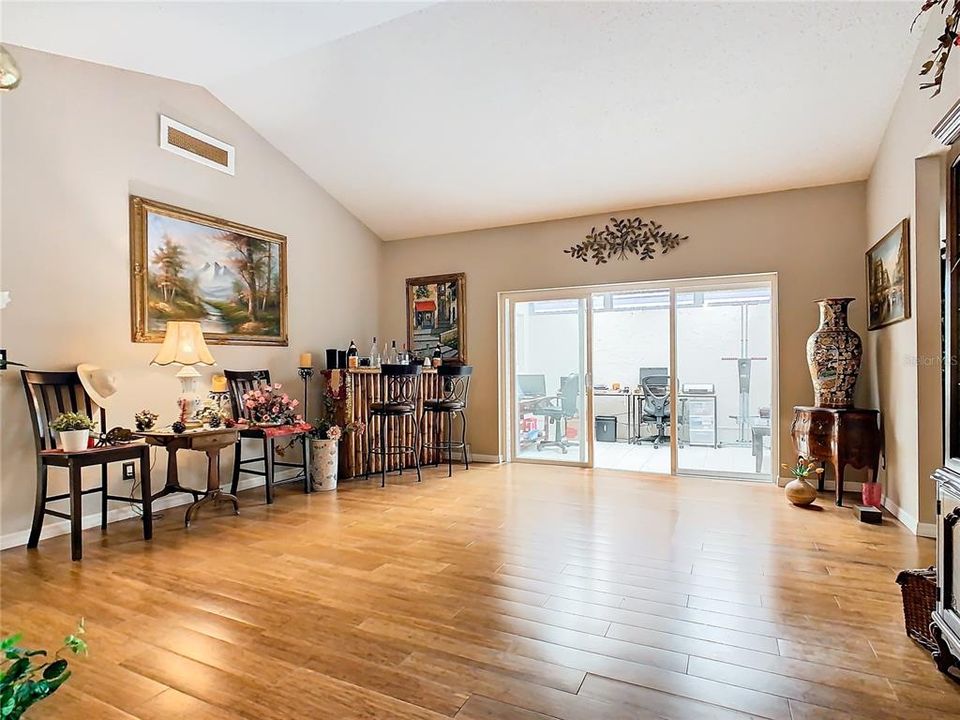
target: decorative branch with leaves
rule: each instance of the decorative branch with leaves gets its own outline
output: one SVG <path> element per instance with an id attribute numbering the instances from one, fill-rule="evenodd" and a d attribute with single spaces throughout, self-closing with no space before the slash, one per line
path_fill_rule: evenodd
<path id="1" fill-rule="evenodd" d="M 35 703 L 53 694 L 71 675 L 67 660 L 60 656 L 68 651 L 75 655 L 87 655 L 87 645 L 83 637 L 85 630 L 82 618 L 75 632 L 65 637 L 63 646 L 57 651 L 53 659 L 48 659 L 46 650 L 31 650 L 18 646 L 22 636 L 16 635 L 0 640 L 0 708 L 0 717 L 4 720 L 18 720 Z"/>
<path id="2" fill-rule="evenodd" d="M 675 248 L 689 237 L 665 231 L 662 225 L 654 221 L 646 221 L 639 217 L 624 219 L 610 218 L 611 223 L 598 230 L 595 226 L 583 241 L 563 251 L 573 258 L 586 262 L 591 259 L 598 265 L 607 263 L 611 259 L 627 260 L 630 255 L 639 256 L 642 261 L 652 258 L 659 247 L 661 255 Z"/>
<path id="3" fill-rule="evenodd" d="M 932 75 L 932 79 L 920 85 L 921 89 L 933 88 L 934 92 L 931 97 L 935 97 L 942 88 L 942 80 L 946 65 L 953 47 L 960 44 L 960 34 L 957 29 L 960 24 L 960 0 L 925 0 L 920 11 L 911 26 L 911 32 L 917 20 L 926 12 L 936 7 L 940 9 L 941 14 L 946 13 L 944 31 L 938 38 L 938 45 L 930 52 L 932 58 L 923 63 L 919 76 L 925 76 Z M 947 12 L 948 5 L 953 7 Z"/>

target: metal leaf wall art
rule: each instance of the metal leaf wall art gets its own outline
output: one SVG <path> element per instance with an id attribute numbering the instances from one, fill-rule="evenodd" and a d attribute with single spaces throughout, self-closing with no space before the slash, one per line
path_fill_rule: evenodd
<path id="1" fill-rule="evenodd" d="M 664 231 L 662 224 L 637 217 L 625 219 L 611 218 L 609 224 L 600 229 L 594 227 L 582 242 L 574 245 L 563 251 L 573 258 L 587 262 L 592 259 L 596 265 L 606 264 L 610 259 L 628 260 L 631 255 L 639 256 L 641 260 L 651 259 L 659 248 L 661 255 L 673 249 L 689 237 L 681 234 Z"/>

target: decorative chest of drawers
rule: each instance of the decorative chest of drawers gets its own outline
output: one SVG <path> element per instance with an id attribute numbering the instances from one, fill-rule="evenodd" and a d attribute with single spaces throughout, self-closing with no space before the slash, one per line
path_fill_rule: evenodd
<path id="1" fill-rule="evenodd" d="M 791 428 L 791 436 L 795 452 L 808 458 L 830 463 L 833 468 L 836 479 L 836 505 L 842 505 L 843 482 L 845 467 L 849 465 L 857 469 L 868 468 L 871 473 L 871 482 L 876 480 L 882 443 L 879 425 L 879 411 L 868 409 L 837 409 L 797 406 L 794 410 L 794 418 Z M 824 476 L 820 474 L 819 489 L 823 490 Z"/>

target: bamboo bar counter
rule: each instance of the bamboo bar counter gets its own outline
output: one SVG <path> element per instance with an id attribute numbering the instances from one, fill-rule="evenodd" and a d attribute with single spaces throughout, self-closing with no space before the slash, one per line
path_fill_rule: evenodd
<path id="1" fill-rule="evenodd" d="M 343 427 L 354 422 L 368 423 L 370 404 L 380 400 L 380 368 L 361 367 L 349 369 L 325 370 L 321 372 L 322 391 L 333 399 L 337 422 Z M 392 437 L 391 445 L 405 444 L 411 446 L 415 445 L 415 422 L 423 415 L 423 400 L 440 398 L 440 381 L 435 369 L 423 367 L 422 371 L 415 418 L 391 418 L 389 426 Z M 364 434 L 347 433 L 340 446 L 339 463 L 340 480 L 363 476 L 365 471 L 367 435 L 376 443 L 380 432 L 379 419 L 374 419 L 371 426 L 366 427 Z M 445 416 L 440 413 L 427 413 L 422 429 L 422 437 L 426 438 L 438 432 L 445 432 Z M 414 468 L 413 452 L 402 456 L 387 457 L 387 472 L 397 470 L 402 459 L 404 468 Z M 437 450 L 420 450 L 421 466 L 439 462 L 441 453 Z M 372 456 L 370 474 L 380 472 L 381 457 Z M 402 433 L 398 441 L 396 433 Z"/>

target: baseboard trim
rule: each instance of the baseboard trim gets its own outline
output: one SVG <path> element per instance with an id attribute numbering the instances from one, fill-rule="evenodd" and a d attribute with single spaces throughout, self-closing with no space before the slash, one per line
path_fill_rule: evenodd
<path id="1" fill-rule="evenodd" d="M 470 458 L 472 462 L 495 464 L 501 464 L 503 461 L 499 455 L 479 454 L 470 453 Z"/>
<path id="2" fill-rule="evenodd" d="M 929 526 L 929 524 L 924 524 L 918 523 L 917 519 L 901 508 L 888 496 L 884 495 L 882 501 L 882 505 L 886 509 L 903 525 L 913 534 L 925 537 L 935 537 L 935 526 Z M 924 534 L 922 531 L 929 532 L 929 527 L 933 527 L 933 535 Z"/>
<path id="3" fill-rule="evenodd" d="M 917 536 L 935 539 L 937 536 L 937 526 L 933 523 L 918 523 L 917 528 Z"/>
<path id="4" fill-rule="evenodd" d="M 188 504 L 194 501 L 192 495 L 179 494 L 169 495 L 156 501 L 152 506 L 154 512 Z M 27 545 L 30 531 L 29 529 L 0 535 L 0 550 Z M 45 523 L 41 533 L 41 541 L 50 538 L 69 533 L 71 524 L 66 519 Z M 108 509 L 108 524 L 133 518 L 139 516 L 130 505 Z M 82 516 L 81 523 L 84 530 L 100 526 L 101 517 L 100 511 Z M 240 480 L 238 487 L 239 491 L 262 486 L 264 482 L 263 478 L 252 477 Z M 297 471 L 287 470 L 283 475 L 277 474 L 278 478 L 282 480 L 293 475 Z"/>

